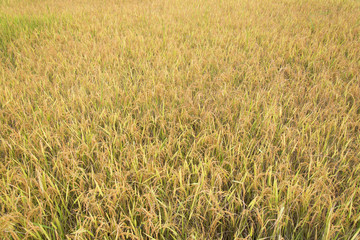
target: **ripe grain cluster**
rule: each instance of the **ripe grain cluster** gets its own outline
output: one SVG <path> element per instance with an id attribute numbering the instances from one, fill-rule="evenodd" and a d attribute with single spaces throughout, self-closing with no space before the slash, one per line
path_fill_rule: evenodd
<path id="1" fill-rule="evenodd" d="M 360 2 L 355 0 L 90 0 L 0 0 L 0 239 L 325 239 L 359 239 L 360 217 Z"/>

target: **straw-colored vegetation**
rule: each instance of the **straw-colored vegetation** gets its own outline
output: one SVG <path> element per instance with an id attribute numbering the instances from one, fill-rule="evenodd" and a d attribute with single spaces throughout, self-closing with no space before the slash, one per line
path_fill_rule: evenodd
<path id="1" fill-rule="evenodd" d="M 360 2 L 355 0 L 127 0 L 120 1 L 0 0 L 0 239 L 299 239 L 359 239 L 360 219 Z"/>

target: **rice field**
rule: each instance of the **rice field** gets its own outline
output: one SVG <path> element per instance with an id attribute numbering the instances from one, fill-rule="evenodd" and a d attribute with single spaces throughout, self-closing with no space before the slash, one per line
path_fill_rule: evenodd
<path id="1" fill-rule="evenodd" d="M 360 240 L 360 0 L 92 0 L 0 0 L 0 239 L 277 239 Z"/>

